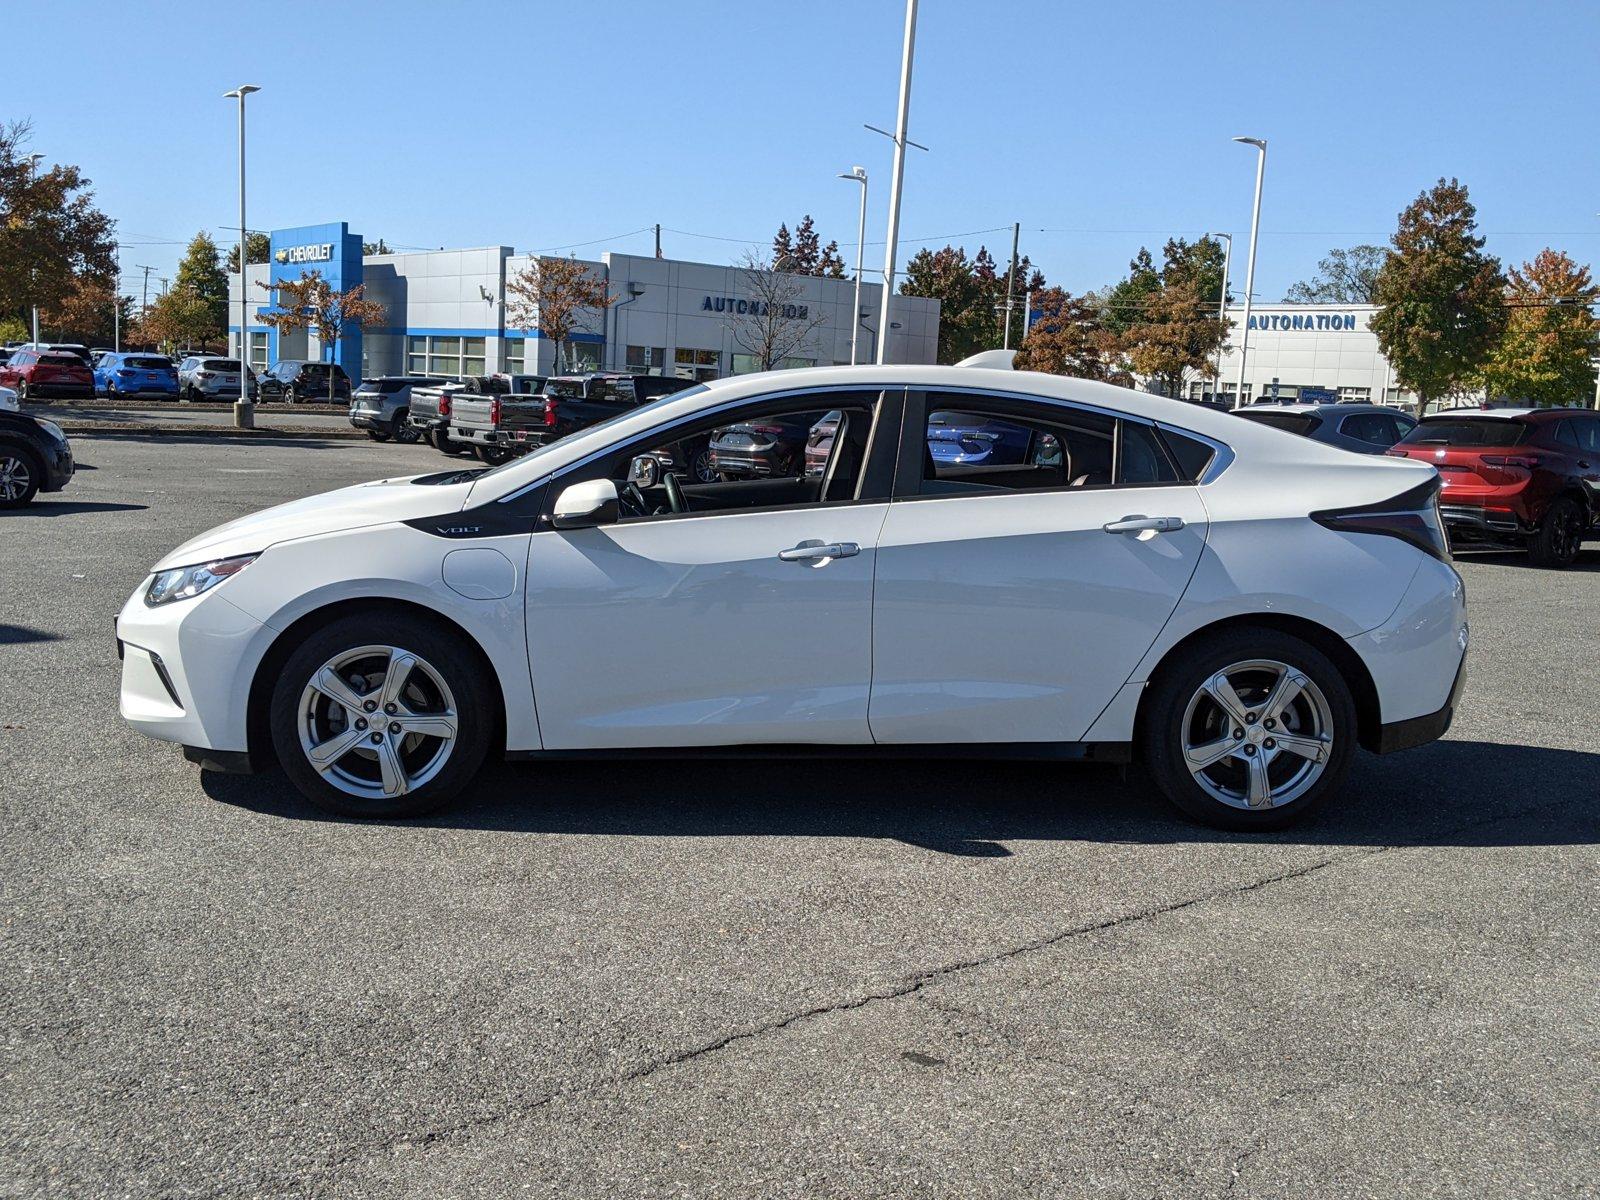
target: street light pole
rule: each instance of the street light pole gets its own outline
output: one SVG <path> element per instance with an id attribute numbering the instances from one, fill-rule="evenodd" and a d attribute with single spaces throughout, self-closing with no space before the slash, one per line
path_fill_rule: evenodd
<path id="1" fill-rule="evenodd" d="M 887 363 L 888 337 L 896 261 L 896 256 L 905 162 L 918 0 L 907 0 L 892 179 L 890 199 L 882 299 L 875 359 L 879 365 Z"/>
<path id="2" fill-rule="evenodd" d="M 838 178 L 857 181 L 861 187 L 858 227 L 858 250 L 855 276 L 854 299 L 854 310 L 857 315 L 852 327 L 851 350 L 851 365 L 857 365 L 860 324 L 861 292 L 864 269 L 864 239 L 867 208 L 868 174 L 864 166 L 854 165 L 849 173 L 839 173 Z"/>
<path id="3" fill-rule="evenodd" d="M 1247 358 L 1254 275 L 1267 144 L 1264 139 L 1245 137 L 1234 137 L 1233 141 L 1253 146 L 1258 149 L 1258 155 L 1244 301 L 1244 315 L 1235 400 L 1235 408 L 1244 407 L 1243 391 Z"/>
<path id="4" fill-rule="evenodd" d="M 32 342 L 35 347 L 39 345 L 40 338 L 38 305 L 35 301 L 32 305 Z M 29 178 L 30 184 L 37 171 L 37 166 L 39 161 L 47 156 L 41 152 L 35 152 L 27 156 L 27 161 L 29 165 Z M 36 279 L 30 268 L 30 291 L 34 290 Z"/>
<path id="5" fill-rule="evenodd" d="M 224 94 L 224 98 L 236 98 L 238 102 L 239 252 L 240 300 L 240 324 L 238 350 L 240 364 L 239 379 L 239 396 L 234 408 L 234 421 L 237 428 L 245 429 L 254 428 L 253 406 L 249 398 L 250 367 L 248 321 L 248 230 L 246 218 L 245 159 L 245 100 L 247 95 L 260 90 L 258 85 L 243 85 Z"/>
<path id="6" fill-rule="evenodd" d="M 1231 233 L 1208 233 L 1209 238 L 1226 240 L 1226 245 L 1221 292 L 1219 300 L 1219 324 L 1221 332 L 1217 354 L 1217 365 L 1214 377 L 1214 389 L 1213 402 L 1219 402 L 1223 356 L 1223 346 L 1226 340 L 1226 307 L 1231 261 L 1232 237 Z"/>

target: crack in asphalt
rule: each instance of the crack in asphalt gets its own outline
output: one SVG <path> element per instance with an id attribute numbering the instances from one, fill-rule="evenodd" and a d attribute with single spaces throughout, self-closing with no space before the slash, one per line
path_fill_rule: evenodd
<path id="1" fill-rule="evenodd" d="M 737 1030 L 700 1045 L 660 1057 L 619 1075 L 569 1088 L 560 1088 L 522 1104 L 418 1133 L 400 1135 L 356 1148 L 327 1161 L 316 1173 L 325 1176 L 349 1164 L 398 1150 L 426 1146 L 455 1136 L 525 1118 L 562 1099 L 573 1099 L 646 1079 L 662 1071 L 714 1055 L 736 1044 L 761 1038 L 809 1020 L 859 1009 L 876 1002 L 913 996 L 931 984 L 963 972 L 1004 963 L 1077 938 L 1151 920 L 1219 900 L 1242 896 L 1314 875 L 1331 866 L 1420 847 L 1415 843 L 1353 849 L 1244 883 L 1227 886 L 1182 899 L 1082 924 L 987 955 L 961 959 L 904 976 L 898 982 L 838 1001 L 799 1010 L 750 1028 Z M 1578 798 L 1567 798 L 1483 817 L 1439 830 L 1435 837 L 1446 837 L 1578 803 Z M 1236 1159 L 1233 1183 L 1237 1181 L 1237 1166 L 1263 1147 L 1257 1146 Z"/>

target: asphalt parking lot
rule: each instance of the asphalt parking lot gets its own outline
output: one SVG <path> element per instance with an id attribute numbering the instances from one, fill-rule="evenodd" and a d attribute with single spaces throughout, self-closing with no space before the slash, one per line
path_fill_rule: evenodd
<path id="1" fill-rule="evenodd" d="M 69 490 L 0 519 L 0 803 L 3 808 L 0 1195 L 143 1196 L 1539 1196 L 1592 1195 L 1600 1170 L 1594 1111 L 1600 1075 L 1600 747 L 1594 734 L 1600 652 L 1600 546 L 1569 572 L 1537 571 L 1512 554 L 1465 558 L 1474 641 L 1464 706 L 1447 741 L 1385 760 L 1361 756 L 1343 804 L 1297 830 L 1260 839 L 1184 824 L 1137 773 L 1019 763 L 646 763 L 496 767 L 455 811 L 413 824 L 358 824 L 319 816 L 277 777 L 204 777 L 172 748 L 135 735 L 119 721 L 112 616 L 159 555 L 199 530 L 277 501 L 361 480 L 445 466 L 426 446 L 110 437 L 76 442 L 83 470 Z"/>

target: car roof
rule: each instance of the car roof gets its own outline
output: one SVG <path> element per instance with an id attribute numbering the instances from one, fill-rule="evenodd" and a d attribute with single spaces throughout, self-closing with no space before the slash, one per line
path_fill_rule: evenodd
<path id="1" fill-rule="evenodd" d="M 1305 414 L 1376 412 L 1410 416 L 1393 406 L 1362 402 L 1319 402 L 1306 404 L 1293 404 L 1289 403 L 1250 405 L 1232 412 L 1242 416 L 1258 412 Z"/>

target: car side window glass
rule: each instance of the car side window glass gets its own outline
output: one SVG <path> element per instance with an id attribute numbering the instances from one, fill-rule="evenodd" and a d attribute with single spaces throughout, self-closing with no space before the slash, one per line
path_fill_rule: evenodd
<path id="1" fill-rule="evenodd" d="M 929 395 L 919 493 L 925 495 L 955 495 L 1109 485 L 1113 481 L 1115 420 L 1101 415 L 1067 408 L 1018 411 L 1010 405 L 990 407 L 979 397 Z"/>
<path id="2" fill-rule="evenodd" d="M 1393 436 L 1392 427 L 1388 421 L 1382 414 L 1370 413 L 1358 413 L 1345 417 L 1340 426 L 1340 432 L 1346 436 L 1373 445 L 1390 446 L 1397 439 Z"/>
<path id="3" fill-rule="evenodd" d="M 1590 418 L 1583 418 L 1574 422 L 1577 426 L 1577 435 L 1580 448 L 1586 452 L 1600 454 L 1600 419 Z"/>
<path id="4" fill-rule="evenodd" d="M 1153 428 L 1140 423 L 1125 420 L 1120 422 L 1121 436 L 1117 484 L 1129 486 L 1174 483 L 1179 481 L 1177 471 L 1170 461 Z"/>
<path id="5" fill-rule="evenodd" d="M 1556 423 L 1555 441 L 1562 446 L 1573 449 L 1580 449 L 1581 447 L 1575 424 L 1571 419 L 1564 419 Z"/>

